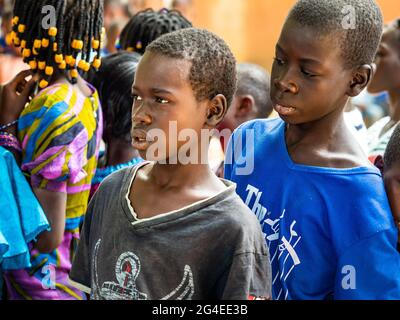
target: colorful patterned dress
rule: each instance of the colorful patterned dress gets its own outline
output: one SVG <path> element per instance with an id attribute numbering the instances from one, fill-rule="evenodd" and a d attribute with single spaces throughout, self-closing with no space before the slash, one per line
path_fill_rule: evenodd
<path id="1" fill-rule="evenodd" d="M 97 161 L 102 132 L 102 115 L 98 95 L 95 89 L 88 84 L 93 94 L 89 97 L 85 97 L 74 85 L 66 84 L 55 84 L 41 91 L 31 102 L 21 115 L 18 125 L 18 135 L 23 147 L 22 169 L 30 179 L 33 188 L 39 188 L 51 191 L 67 193 L 65 236 L 60 246 L 50 254 L 41 254 L 30 246 L 32 268 L 7 273 L 5 277 L 9 299 L 84 299 L 84 294 L 69 286 L 68 281 L 68 276 L 79 237 L 79 228 L 86 212 L 91 184 L 97 165 Z"/>

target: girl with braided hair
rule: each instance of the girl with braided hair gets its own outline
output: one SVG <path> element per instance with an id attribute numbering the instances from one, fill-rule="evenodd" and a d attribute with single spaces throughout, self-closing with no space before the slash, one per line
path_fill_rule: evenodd
<path id="1" fill-rule="evenodd" d="M 145 51 L 146 47 L 153 41 L 162 35 L 178 30 L 192 27 L 192 23 L 183 16 L 179 11 L 164 9 L 155 12 L 153 9 L 148 9 L 139 12 L 132 17 L 121 33 L 120 40 L 120 46 L 122 50 L 136 52 L 142 55 Z"/>
<path id="2" fill-rule="evenodd" d="M 15 112 L 1 115 L 0 119 L 9 137 L 17 136 L 20 143 L 21 168 L 26 174 L 51 226 L 51 230 L 42 233 L 38 236 L 37 241 L 30 244 L 31 268 L 5 273 L 8 299 L 81 299 L 85 297 L 83 293 L 69 286 L 68 276 L 79 236 L 79 231 L 87 206 L 92 178 L 97 166 L 98 151 L 102 133 L 102 115 L 97 90 L 82 79 L 82 75 L 91 69 L 98 69 L 100 65 L 100 51 L 102 39 L 103 11 L 103 0 L 15 0 L 13 26 L 11 38 L 15 46 L 20 47 L 25 62 L 30 66 L 35 78 L 38 78 L 39 90 L 24 109 L 22 101 L 18 107 L 14 101 L 3 101 L 3 111 L 8 109 L 4 107 L 14 103 L 14 110 L 23 110 L 17 118 Z M 56 24 L 46 28 L 46 11 L 51 5 L 56 15 Z"/>

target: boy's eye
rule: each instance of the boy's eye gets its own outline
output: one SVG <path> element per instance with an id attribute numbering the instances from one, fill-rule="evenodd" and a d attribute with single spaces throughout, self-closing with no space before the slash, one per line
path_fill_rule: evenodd
<path id="1" fill-rule="evenodd" d="M 276 57 L 275 56 L 274 61 L 280 66 L 284 65 L 284 61 L 283 60 Z"/>
<path id="2" fill-rule="evenodd" d="M 301 71 L 306 77 L 315 77 L 315 75 L 302 68 Z"/>
<path id="3" fill-rule="evenodd" d="M 158 103 L 163 104 L 168 104 L 169 102 L 169 100 L 159 97 L 156 97 L 155 101 Z"/>

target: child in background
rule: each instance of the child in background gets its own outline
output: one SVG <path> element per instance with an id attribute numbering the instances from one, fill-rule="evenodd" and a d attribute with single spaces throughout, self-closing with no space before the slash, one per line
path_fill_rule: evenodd
<path id="1" fill-rule="evenodd" d="M 383 35 L 376 57 L 376 62 L 377 68 L 376 73 L 368 87 L 369 93 L 379 93 L 387 90 L 389 97 L 389 116 L 378 121 L 368 129 L 369 149 L 369 156 L 372 162 L 374 162 L 375 157 L 379 155 L 383 155 L 389 140 L 396 126 L 400 120 L 400 19 L 389 24 L 385 29 Z"/>
<path id="2" fill-rule="evenodd" d="M 343 111 L 349 98 L 358 95 L 367 85 L 373 74 L 373 61 L 382 33 L 382 13 L 374 0 L 299 0 L 294 6 L 287 18 L 276 46 L 276 55 L 271 74 L 271 97 L 274 107 L 281 119 L 252 121 L 243 125 L 233 133 L 226 156 L 225 177 L 237 183 L 237 192 L 258 218 L 262 226 L 270 251 L 273 276 L 273 299 L 400 299 L 400 256 L 396 250 L 398 231 L 393 221 L 381 174 L 369 161 L 345 123 Z M 358 18 L 354 28 L 344 28 L 342 21 L 349 23 L 342 11 L 347 6 L 352 6 Z M 243 168 L 243 158 L 255 161 Z"/>
<path id="3" fill-rule="evenodd" d="M 237 88 L 232 103 L 218 129 L 221 131 L 227 129 L 232 133 L 235 129 L 245 122 L 250 120 L 268 118 L 271 114 L 273 110 L 270 95 L 270 76 L 266 70 L 259 65 L 248 63 L 242 63 L 237 65 Z M 229 140 L 223 137 L 214 137 L 211 143 L 209 160 L 211 166 L 219 177 L 223 177 L 223 170 L 225 147 Z"/>
<path id="4" fill-rule="evenodd" d="M 234 56 L 223 40 L 208 31 L 190 28 L 166 34 L 151 43 L 139 63 L 132 89 L 134 100 L 132 115 L 132 144 L 147 162 L 120 170 L 105 179 L 91 200 L 82 231 L 82 236 L 70 275 L 73 284 L 89 293 L 93 299 L 179 299 L 247 299 L 251 297 L 266 298 L 270 296 L 270 268 L 267 249 L 257 220 L 235 193 L 235 187 L 232 183 L 217 178 L 207 164 L 207 153 L 209 138 L 200 137 L 201 130 L 210 131 L 220 123 L 233 97 L 236 86 L 236 65 Z M 155 129 L 160 135 L 158 140 L 152 140 Z M 188 163 L 183 163 L 187 156 L 192 160 Z"/>
<path id="5" fill-rule="evenodd" d="M 82 292 L 69 287 L 67 279 L 79 236 L 79 231 L 87 206 L 91 183 L 97 164 L 98 149 L 102 131 L 102 115 L 96 90 L 83 81 L 78 71 L 85 72 L 92 67 L 97 69 L 100 65 L 100 45 L 102 30 L 102 17 L 103 5 L 102 0 L 59 1 L 31 0 L 17 0 L 14 7 L 13 30 L 12 36 L 14 44 L 21 47 L 24 60 L 40 77 L 39 86 L 41 90 L 37 93 L 18 119 L 16 113 L 8 114 L 7 122 L 10 130 L 17 134 L 22 148 L 21 167 L 28 177 L 33 190 L 41 205 L 51 226 L 51 231 L 40 233 L 37 243 L 31 246 L 31 268 L 6 273 L 5 277 L 9 299 L 81 299 L 85 297 Z M 42 9 L 44 5 L 54 5 L 57 25 L 46 30 L 41 22 L 43 18 Z M 94 49 L 97 57 L 90 61 Z"/>
<path id="6" fill-rule="evenodd" d="M 92 72 L 89 76 L 88 81 L 97 89 L 99 96 L 104 116 L 104 126 L 103 139 L 106 145 L 106 152 L 99 159 L 99 164 L 92 182 L 92 186 L 91 195 L 95 192 L 102 181 L 113 172 L 126 167 L 136 165 L 142 161 L 137 151 L 132 146 L 132 142 L 130 134 L 131 128 L 131 115 L 133 100 L 131 90 L 138 62 L 140 58 L 140 54 L 129 52 L 119 52 L 102 59 L 102 65 L 98 72 Z"/>
<path id="7" fill-rule="evenodd" d="M 121 33 L 120 40 L 120 46 L 122 50 L 134 52 L 141 54 L 145 52 L 147 46 L 154 40 L 164 34 L 178 30 L 192 27 L 191 21 L 189 21 L 177 11 L 164 9 L 155 12 L 153 9 L 146 9 L 146 10 L 139 12 L 132 17 Z"/>
<path id="8" fill-rule="evenodd" d="M 375 163 L 377 167 L 381 170 L 384 176 L 384 180 L 386 189 L 391 207 L 393 216 L 396 224 L 400 230 L 400 125 L 398 125 L 393 132 L 389 141 L 383 158 L 380 156 L 378 156 Z M 400 236 L 399 234 L 398 244 L 398 248 L 400 248 Z"/>

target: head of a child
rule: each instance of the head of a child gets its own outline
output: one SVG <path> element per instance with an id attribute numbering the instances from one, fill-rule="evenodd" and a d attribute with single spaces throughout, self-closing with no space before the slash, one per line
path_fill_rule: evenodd
<path id="1" fill-rule="evenodd" d="M 21 48 L 24 61 L 36 72 L 41 75 L 40 87 L 44 88 L 56 77 L 63 75 L 72 83 L 76 83 L 78 76 L 78 68 L 81 73 L 85 73 L 92 67 L 96 69 L 101 65 L 100 53 L 103 30 L 103 0 L 16 0 L 14 8 L 13 29 L 11 36 L 14 45 Z M 97 53 L 93 59 L 93 52 Z"/>
<path id="2" fill-rule="evenodd" d="M 189 28 L 170 33 L 162 36 L 149 45 L 139 63 L 132 89 L 134 100 L 132 115 L 132 141 L 134 147 L 139 150 L 140 156 L 145 159 L 151 160 L 182 163 L 179 159 L 181 155 L 193 156 L 197 154 L 207 161 L 207 152 L 210 135 L 201 137 L 202 132 L 210 133 L 222 120 L 232 100 L 236 87 L 236 60 L 227 44 L 219 37 L 209 31 L 193 28 Z M 153 139 L 156 132 L 157 138 Z"/>
<path id="3" fill-rule="evenodd" d="M 117 22 L 117 21 L 126 23 L 129 19 L 130 17 L 129 4 L 128 0 L 104 0 L 104 26 L 107 32 L 111 24 Z"/>
<path id="4" fill-rule="evenodd" d="M 368 91 L 371 93 L 377 93 L 385 91 L 399 90 L 400 86 L 400 19 L 398 19 L 385 26 L 385 27 L 380 45 L 377 53 L 375 62 L 377 66 L 376 72 L 371 82 L 368 87 Z"/>
<path id="5" fill-rule="evenodd" d="M 386 191 L 387 192 L 393 215 L 398 225 L 400 222 L 400 126 L 398 125 L 393 133 L 385 151 L 384 160 L 383 172 Z"/>
<path id="6" fill-rule="evenodd" d="M 130 135 L 131 127 L 131 114 L 133 101 L 131 92 L 133 80 L 140 57 L 139 54 L 127 52 L 117 52 L 102 59 L 102 65 L 98 72 L 89 72 L 88 82 L 92 83 L 98 92 L 104 116 L 104 128 L 103 139 L 106 144 L 117 140 L 122 144 L 131 145 L 131 139 Z"/>
<path id="7" fill-rule="evenodd" d="M 162 9 L 158 11 L 154 11 L 153 9 L 148 9 L 139 12 L 132 17 L 121 33 L 120 40 L 120 45 L 122 50 L 133 51 L 142 54 L 145 52 L 147 46 L 153 41 L 164 34 L 183 29 L 192 27 L 191 22 L 186 19 L 180 12 L 174 10 Z"/>
<path id="8" fill-rule="evenodd" d="M 273 110 L 270 98 L 270 76 L 266 70 L 259 65 L 248 63 L 241 63 L 237 65 L 237 88 L 232 103 L 227 112 L 227 113 L 219 127 L 220 130 L 227 128 L 232 132 L 243 123 L 258 118 L 267 118 Z"/>
<path id="9" fill-rule="evenodd" d="M 383 25 L 382 20 L 382 14 L 379 7 L 374 0 L 333 0 L 329 1 L 313 0 L 299 0 L 289 13 L 276 46 L 276 55 L 271 74 L 271 98 L 275 109 L 283 120 L 290 124 L 296 125 L 313 122 L 329 116 L 340 116 L 349 97 L 357 96 L 367 85 L 373 75 L 373 62 L 381 37 Z"/>

